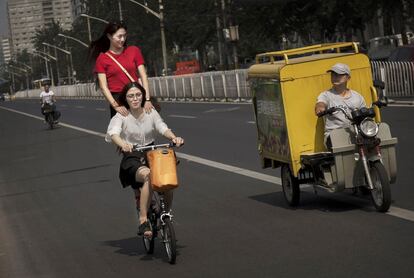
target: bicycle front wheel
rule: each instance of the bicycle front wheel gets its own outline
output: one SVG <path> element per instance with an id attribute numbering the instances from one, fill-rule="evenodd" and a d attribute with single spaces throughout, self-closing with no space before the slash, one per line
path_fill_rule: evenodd
<path id="1" fill-rule="evenodd" d="M 175 264 L 176 260 L 176 240 L 174 228 L 169 218 L 167 218 L 162 228 L 163 232 L 162 235 L 164 245 L 168 258 L 169 263 L 171 264 Z"/>
<path id="2" fill-rule="evenodd" d="M 145 250 L 147 254 L 153 254 L 154 250 L 154 236 L 150 237 L 150 238 L 143 236 L 143 242 Z"/>

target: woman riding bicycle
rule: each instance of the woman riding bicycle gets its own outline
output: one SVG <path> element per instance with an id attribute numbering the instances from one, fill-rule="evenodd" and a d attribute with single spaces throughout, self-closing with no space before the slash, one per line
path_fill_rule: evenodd
<path id="1" fill-rule="evenodd" d="M 169 129 L 155 109 L 152 109 L 150 113 L 145 113 L 144 107 L 145 101 L 145 90 L 138 82 L 131 82 L 125 86 L 119 99 L 121 105 L 123 105 L 128 109 L 129 113 L 126 117 L 118 113 L 111 119 L 107 131 L 106 142 L 112 142 L 118 146 L 123 156 L 120 166 L 119 176 L 123 187 L 131 186 L 134 190 L 136 199 L 139 200 L 139 224 L 138 234 L 147 237 L 152 237 L 151 225 L 148 223 L 147 214 L 152 194 L 152 190 L 150 180 L 150 171 L 146 157 L 146 152 L 140 152 L 132 150 L 134 145 L 140 147 L 154 144 L 156 132 L 171 140 L 178 146 L 182 145 L 184 142 L 183 138 L 177 136 Z M 172 192 L 167 192 L 166 197 L 167 205 L 170 207 L 172 199 Z"/>

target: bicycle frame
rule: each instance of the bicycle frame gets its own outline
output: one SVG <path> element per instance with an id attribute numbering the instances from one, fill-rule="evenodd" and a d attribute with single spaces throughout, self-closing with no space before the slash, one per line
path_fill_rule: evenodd
<path id="1" fill-rule="evenodd" d="M 174 228 L 172 224 L 173 215 L 169 209 L 167 212 L 167 205 L 164 198 L 165 192 L 152 191 L 151 201 L 148 212 L 148 218 L 152 226 L 153 234 L 151 238 L 143 237 L 144 245 L 145 249 L 148 254 L 152 254 L 154 250 L 154 239 L 158 236 L 158 232 L 162 233 L 161 234 L 161 239 L 164 245 L 166 252 L 168 256 L 168 260 L 170 264 L 174 264 L 176 260 L 176 240 L 175 235 Z M 133 149 L 137 151 L 143 151 L 154 150 L 158 148 L 170 148 L 176 145 L 173 143 L 163 144 L 153 145 L 141 147 L 134 145 Z"/>

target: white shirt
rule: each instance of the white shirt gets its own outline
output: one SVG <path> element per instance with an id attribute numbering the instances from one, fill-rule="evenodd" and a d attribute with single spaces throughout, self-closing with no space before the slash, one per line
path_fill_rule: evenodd
<path id="1" fill-rule="evenodd" d="M 354 109 L 359 109 L 366 106 L 364 98 L 357 92 L 353 90 L 350 90 L 350 96 L 344 97 L 337 93 L 334 89 L 330 89 L 320 94 L 317 99 L 317 102 L 322 102 L 326 104 L 328 109 L 334 107 L 339 107 L 345 110 L 349 116 Z M 351 123 L 350 122 L 341 111 L 336 111 L 331 115 L 327 115 L 325 119 L 325 138 L 329 135 L 331 131 L 335 129 L 349 127 Z"/>
<path id="2" fill-rule="evenodd" d="M 106 142 L 111 142 L 111 136 L 116 134 L 120 136 L 125 142 L 132 144 L 136 144 L 139 146 L 144 146 L 154 142 L 157 134 L 158 133 L 162 135 L 169 129 L 168 127 L 155 109 L 151 109 L 151 113 L 143 113 L 139 119 L 136 118 L 130 113 L 125 117 L 118 113 L 112 118 L 108 126 L 107 133 L 105 139 Z"/>
<path id="3" fill-rule="evenodd" d="M 49 90 L 49 92 L 42 91 L 40 95 L 41 100 L 42 98 L 42 103 L 46 103 L 50 104 L 54 103 L 52 101 L 52 96 L 54 96 L 54 95 L 53 91 Z"/>

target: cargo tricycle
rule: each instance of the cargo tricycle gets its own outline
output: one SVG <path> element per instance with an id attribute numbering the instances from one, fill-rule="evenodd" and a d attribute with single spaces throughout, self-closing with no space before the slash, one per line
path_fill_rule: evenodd
<path id="1" fill-rule="evenodd" d="M 357 42 L 322 44 L 295 49 L 257 54 L 256 63 L 249 68 L 248 77 L 252 91 L 258 136 L 258 149 L 263 167 L 281 168 L 281 177 L 284 196 L 289 206 L 298 206 L 300 199 L 300 187 L 305 184 L 312 185 L 315 191 L 322 190 L 332 193 L 348 190 L 355 193 L 360 191 L 369 194 L 377 211 L 385 212 L 389 209 L 391 202 L 390 184 L 395 183 L 397 174 L 396 151 L 397 138 L 392 137 L 389 126 L 381 121 L 380 108 L 386 106 L 386 100 L 378 97 L 381 93 L 381 82 L 374 82 L 372 78 L 370 62 L 367 56 L 359 52 Z M 336 113 L 344 113 L 350 122 L 351 126 L 333 130 L 330 134 L 331 146 L 327 148 L 324 141 L 324 115 L 315 115 L 314 109 L 317 97 L 322 92 L 332 87 L 329 70 L 335 63 L 345 63 L 351 68 L 351 77 L 348 87 L 360 93 L 368 106 L 347 113 L 339 108 L 329 109 L 323 114 Z"/>

